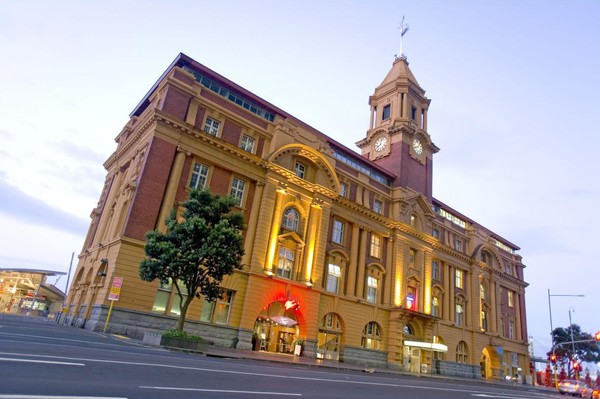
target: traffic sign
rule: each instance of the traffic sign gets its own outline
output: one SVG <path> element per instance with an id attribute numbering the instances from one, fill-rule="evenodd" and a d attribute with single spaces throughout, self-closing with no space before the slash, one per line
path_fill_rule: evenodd
<path id="1" fill-rule="evenodd" d="M 108 296 L 108 300 L 113 301 L 118 301 L 119 299 L 121 289 L 123 281 L 123 277 L 114 277 L 113 280 L 109 295 Z"/>

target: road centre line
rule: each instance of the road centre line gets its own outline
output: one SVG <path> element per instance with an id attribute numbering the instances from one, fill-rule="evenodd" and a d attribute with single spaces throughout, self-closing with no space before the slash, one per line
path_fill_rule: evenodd
<path id="1" fill-rule="evenodd" d="M 140 386 L 139 388 L 146 389 L 166 390 L 185 391 L 211 392 L 222 393 L 252 394 L 265 395 L 291 396 L 302 396 L 302 394 L 296 393 L 275 392 L 263 391 L 251 391 L 229 390 L 210 389 L 192 388 L 164 387 Z"/>
<path id="2" fill-rule="evenodd" d="M 27 356 L 32 356 L 46 358 L 55 358 L 87 362 L 106 363 L 127 365 L 170 368 L 175 369 L 201 371 L 213 373 L 235 374 L 240 375 L 256 376 L 268 378 L 276 378 L 296 380 L 315 381 L 333 383 L 353 384 L 360 385 L 383 386 L 403 388 L 408 388 L 438 391 L 446 391 L 470 393 L 476 393 L 481 394 L 482 390 L 468 389 L 460 389 L 444 387 L 431 387 L 416 385 L 376 382 L 333 379 L 310 377 L 287 376 L 263 373 L 249 372 L 226 370 L 217 370 L 213 369 L 187 366 L 170 365 L 151 363 L 135 362 L 111 360 L 91 359 L 44 355 L 37 355 L 14 353 L 0 352 L 0 355 Z"/>
<path id="3" fill-rule="evenodd" d="M 114 343 L 110 343 L 106 342 L 107 343 L 89 341 L 72 339 L 66 338 L 60 338 L 45 336 L 34 335 L 28 334 L 22 334 L 12 333 L 0 332 L 0 335 L 8 335 L 12 336 L 32 338 L 48 340 L 62 341 L 80 343 L 90 345 L 90 344 L 94 345 L 103 346 L 123 346 Z M 129 344 L 129 341 L 126 342 Z"/>
<path id="4" fill-rule="evenodd" d="M 88 396 L 67 396 L 45 395 L 26 395 L 14 394 L 6 395 L 0 394 L 0 399 L 128 399 L 125 397 L 114 397 L 92 396 L 94 397 Z"/>
<path id="5" fill-rule="evenodd" d="M 0 361 L 6 361 L 32 363 L 37 363 L 52 364 L 59 365 L 80 366 L 85 366 L 85 364 L 81 363 L 72 363 L 68 362 L 50 361 L 39 360 L 29 359 L 24 359 L 8 358 L 0 357 Z"/>

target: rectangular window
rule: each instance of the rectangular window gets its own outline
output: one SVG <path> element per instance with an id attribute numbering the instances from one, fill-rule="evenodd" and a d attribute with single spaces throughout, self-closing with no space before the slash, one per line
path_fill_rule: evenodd
<path id="1" fill-rule="evenodd" d="M 347 198 L 348 194 L 348 185 L 345 183 L 341 183 L 340 188 L 340 195 L 345 198 Z"/>
<path id="2" fill-rule="evenodd" d="M 236 177 L 234 177 L 232 181 L 231 189 L 230 194 L 236 201 L 237 206 L 241 206 L 244 196 L 246 182 Z"/>
<path id="3" fill-rule="evenodd" d="M 370 256 L 376 258 L 380 258 L 381 256 L 381 237 L 380 237 L 376 235 L 372 234 L 371 237 Z"/>
<path id="4" fill-rule="evenodd" d="M 243 135 L 240 146 L 244 151 L 246 151 L 250 153 L 254 153 L 255 140 L 254 138 L 247 135 Z"/>
<path id="5" fill-rule="evenodd" d="M 378 281 L 379 280 L 374 277 L 370 276 L 368 276 L 367 285 L 367 301 L 370 303 L 376 303 L 377 301 L 377 297 Z"/>
<path id="6" fill-rule="evenodd" d="M 514 330 L 515 332 L 514 320 L 510 319 L 509 321 L 509 325 L 508 338 L 510 339 L 514 339 Z"/>
<path id="7" fill-rule="evenodd" d="M 463 276 L 464 272 L 461 270 L 457 269 L 455 273 L 455 284 L 456 288 L 462 289 L 463 287 Z"/>
<path id="8" fill-rule="evenodd" d="M 463 249 L 462 242 L 460 239 L 455 239 L 454 245 L 454 249 L 459 252 L 462 252 L 462 247 Z"/>
<path id="9" fill-rule="evenodd" d="M 167 308 L 172 288 L 172 284 L 170 280 L 166 283 L 161 282 L 158 288 L 157 292 L 153 306 L 152 311 L 155 312 L 165 313 Z"/>
<path id="10" fill-rule="evenodd" d="M 440 233 L 439 229 L 435 228 L 432 231 L 432 236 L 437 239 L 439 239 L 440 235 Z"/>
<path id="11" fill-rule="evenodd" d="M 228 324 L 230 311 L 233 295 L 233 291 L 225 290 L 215 302 L 209 302 L 204 300 L 202 308 L 201 321 L 210 322 L 217 324 Z"/>
<path id="12" fill-rule="evenodd" d="M 382 214 L 383 212 L 383 204 L 382 202 L 378 200 L 374 200 L 373 207 L 373 211 L 377 213 Z"/>
<path id="13" fill-rule="evenodd" d="M 514 305 L 513 291 L 509 290 L 507 290 L 507 292 L 508 306 L 512 308 Z"/>
<path id="14" fill-rule="evenodd" d="M 506 336 L 505 325 L 504 318 L 501 318 L 500 320 L 501 324 L 500 331 L 502 337 L 504 337 Z"/>
<path id="15" fill-rule="evenodd" d="M 417 108 L 413 106 L 412 108 L 411 106 L 411 120 L 415 121 L 416 120 Z"/>
<path id="16" fill-rule="evenodd" d="M 279 258 L 277 269 L 277 276 L 288 279 L 291 279 L 294 265 L 295 261 L 295 251 L 292 249 L 284 247 L 280 247 Z"/>
<path id="17" fill-rule="evenodd" d="M 435 280 L 440 280 L 440 272 L 439 263 L 437 260 L 433 260 L 432 263 L 432 279 Z"/>
<path id="18" fill-rule="evenodd" d="M 411 248 L 409 251 L 409 266 L 411 267 L 415 267 L 416 252 L 417 251 Z"/>
<path id="19" fill-rule="evenodd" d="M 339 244 L 343 244 L 344 242 L 344 224 L 342 221 L 336 220 L 334 219 L 333 223 L 332 240 L 335 243 Z"/>
<path id="20" fill-rule="evenodd" d="M 438 297 L 432 297 L 431 315 L 435 317 L 440 317 L 440 302 Z"/>
<path id="21" fill-rule="evenodd" d="M 328 267 L 327 288 L 326 286 L 327 291 L 334 293 L 338 293 L 340 278 L 341 280 L 341 268 L 337 265 L 329 264 Z"/>
<path id="22" fill-rule="evenodd" d="M 487 331 L 487 314 L 485 311 L 481 311 L 481 330 L 483 331 Z"/>
<path id="23" fill-rule="evenodd" d="M 204 128 L 204 131 L 209 134 L 215 136 L 217 136 L 219 128 L 220 122 L 209 117 L 207 117 Z"/>
<path id="24" fill-rule="evenodd" d="M 302 163 L 298 162 L 296 162 L 294 168 L 295 175 L 303 179 L 305 178 L 306 168 Z"/>
<path id="25" fill-rule="evenodd" d="M 464 310 L 462 305 L 458 304 L 456 306 L 456 325 L 461 326 L 465 325 L 464 324 Z"/>
<path id="26" fill-rule="evenodd" d="M 386 120 L 390 118 L 391 116 L 391 106 L 392 105 L 388 104 L 383 107 L 382 118 L 382 120 Z"/>
<path id="27" fill-rule="evenodd" d="M 195 162 L 191 178 L 189 187 L 193 189 L 198 189 L 205 188 L 208 179 L 209 167 L 205 165 Z"/>

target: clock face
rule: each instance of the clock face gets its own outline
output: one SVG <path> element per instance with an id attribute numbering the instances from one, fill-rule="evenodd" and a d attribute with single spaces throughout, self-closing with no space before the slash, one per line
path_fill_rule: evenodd
<path id="1" fill-rule="evenodd" d="M 387 142 L 387 138 L 385 137 L 379 137 L 375 142 L 374 147 L 375 151 L 379 152 L 385 149 Z"/>
<path id="2" fill-rule="evenodd" d="M 412 142 L 413 149 L 417 155 L 420 155 L 423 151 L 423 146 L 421 142 L 417 139 L 415 139 L 417 138 L 413 139 L 413 144 Z"/>

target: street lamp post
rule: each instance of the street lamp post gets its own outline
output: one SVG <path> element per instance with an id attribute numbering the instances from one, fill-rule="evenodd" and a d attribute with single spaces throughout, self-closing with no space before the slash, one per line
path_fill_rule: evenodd
<path id="1" fill-rule="evenodd" d="M 553 357 L 556 359 L 553 330 L 552 316 L 551 305 L 551 297 L 555 296 L 566 297 L 583 297 L 586 295 L 578 294 L 551 294 L 549 288 L 548 291 L 549 315 L 550 320 L 550 324 L 551 330 L 550 329 Z M 554 372 L 555 387 L 558 391 L 558 384 L 557 371 L 556 362 L 553 366 Z M 570 311 L 569 314 L 570 317 Z"/>

